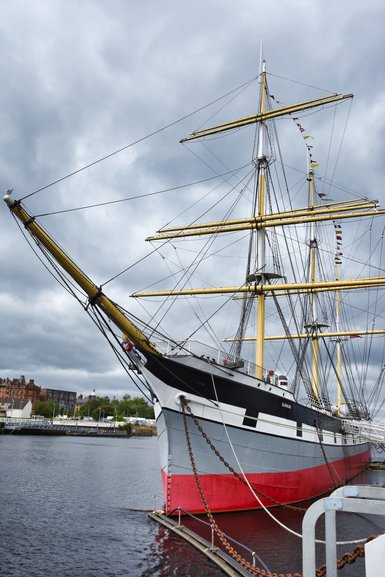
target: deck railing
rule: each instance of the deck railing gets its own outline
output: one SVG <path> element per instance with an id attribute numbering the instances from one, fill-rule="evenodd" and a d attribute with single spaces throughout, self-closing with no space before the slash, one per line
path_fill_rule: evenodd
<path id="1" fill-rule="evenodd" d="M 205 358 L 215 364 L 222 366 L 228 366 L 232 368 L 236 368 L 242 372 L 254 376 L 256 373 L 256 365 L 250 361 L 243 358 L 200 342 L 199 341 L 189 340 L 181 344 L 177 344 L 164 341 L 155 343 L 157 347 L 164 355 L 171 357 L 185 355 L 190 353 L 199 357 Z"/>
<path id="2" fill-rule="evenodd" d="M 355 437 L 385 446 L 385 424 L 372 422 L 363 420 L 352 420 L 346 419 L 342 421 L 344 430 L 346 433 L 354 435 Z"/>

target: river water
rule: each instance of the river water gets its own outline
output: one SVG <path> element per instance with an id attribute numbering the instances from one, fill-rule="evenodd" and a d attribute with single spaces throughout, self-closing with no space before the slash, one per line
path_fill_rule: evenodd
<path id="1" fill-rule="evenodd" d="M 104 439 L 75 437 L 47 437 L 0 435 L 0 577 L 168 577 L 176 575 L 183 577 L 217 577 L 224 575 L 190 546 L 148 518 L 146 511 L 162 507 L 163 500 L 161 487 L 157 444 L 155 438 Z M 217 515 L 217 521 L 222 530 L 250 547 L 270 571 L 286 572 L 301 571 L 301 540 L 280 528 L 264 511 L 246 513 Z M 382 518 L 344 515 L 338 525 L 338 538 L 355 539 L 385 531 Z M 281 509 L 274 509 L 274 515 L 293 530 L 300 533 L 303 513 Z M 354 482 L 383 485 L 385 480 L 384 472 L 367 472 Z M 343 576 L 364 574 L 361 559 L 353 569 L 349 567 L 343 570 Z M 342 552 L 351 551 L 355 546 L 345 547 Z M 209 533 L 203 528 L 203 534 L 209 539 Z M 193 520 L 192 525 L 194 529 L 198 527 Z"/>

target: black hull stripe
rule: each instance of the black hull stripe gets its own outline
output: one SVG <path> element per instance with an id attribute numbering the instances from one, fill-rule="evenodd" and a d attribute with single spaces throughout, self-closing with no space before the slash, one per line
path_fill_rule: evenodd
<path id="1" fill-rule="evenodd" d="M 311 445 L 320 446 L 320 442 L 318 440 L 314 441 L 307 439 L 305 439 L 297 432 L 296 436 L 283 436 L 272 433 L 269 431 L 264 431 L 247 429 L 233 424 L 226 423 L 225 425 L 227 429 L 239 430 L 251 434 L 255 434 L 271 438 L 281 439 L 285 439 L 285 441 L 300 443 Z M 326 447 L 330 447 L 341 451 L 341 455 L 340 458 L 343 458 L 343 451 L 355 447 L 364 447 L 369 448 L 369 442 L 355 443 L 353 442 L 349 443 L 347 442 L 341 445 L 335 443 L 333 438 L 333 442 L 325 440 L 321 443 Z M 222 422 L 206 418 L 198 417 L 198 420 L 204 430 L 205 426 L 205 423 L 210 423 L 215 425 L 224 426 Z M 166 413 L 180 414 L 180 411 L 168 408 L 163 408 L 162 411 Z M 159 417 L 156 421 L 158 426 Z M 192 418 L 187 414 L 188 419 Z M 294 427 L 297 428 L 297 423 Z"/>
<path id="2" fill-rule="evenodd" d="M 214 378 L 217 395 L 220 402 L 235 406 L 246 410 L 247 415 L 256 417 L 260 412 L 271 415 L 328 431 L 342 433 L 340 418 L 327 415 L 286 398 L 228 378 L 205 372 L 194 367 L 187 366 L 169 358 L 147 355 L 147 360 L 146 368 L 155 376 L 169 386 L 186 393 L 186 395 L 191 394 L 216 402 L 213 389 L 212 379 Z M 256 383 L 260 382 L 256 378 Z"/>

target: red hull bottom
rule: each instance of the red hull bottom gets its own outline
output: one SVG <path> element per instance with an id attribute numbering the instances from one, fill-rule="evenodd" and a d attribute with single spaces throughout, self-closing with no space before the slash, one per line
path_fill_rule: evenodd
<path id="1" fill-rule="evenodd" d="M 370 461 L 370 451 L 366 450 L 362 453 L 311 469 L 277 473 L 267 473 L 247 474 L 247 479 L 265 507 L 305 501 L 324 494 L 351 479 L 363 470 Z M 249 488 L 242 483 L 232 474 L 226 474 L 220 475 L 199 475 L 201 486 L 211 512 L 225 512 L 258 509 L 261 505 L 251 492 Z M 171 513 L 179 507 L 191 513 L 203 513 L 204 510 L 195 479 L 193 475 L 173 475 L 169 477 L 162 471 L 163 488 L 166 502 L 166 512 Z M 270 497 L 274 502 L 259 495 L 258 491 Z"/>

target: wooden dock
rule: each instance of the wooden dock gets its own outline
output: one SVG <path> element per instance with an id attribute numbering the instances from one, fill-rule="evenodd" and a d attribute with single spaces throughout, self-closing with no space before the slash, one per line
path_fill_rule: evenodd
<path id="1" fill-rule="evenodd" d="M 212 561 L 216 565 L 227 575 L 231 577 L 252 577 L 252 574 L 244 568 L 232 558 L 212 543 L 208 541 L 189 529 L 181 523 L 180 518 L 178 520 L 168 517 L 164 514 L 159 512 L 153 512 L 148 515 L 151 519 L 165 527 L 182 538 Z"/>

